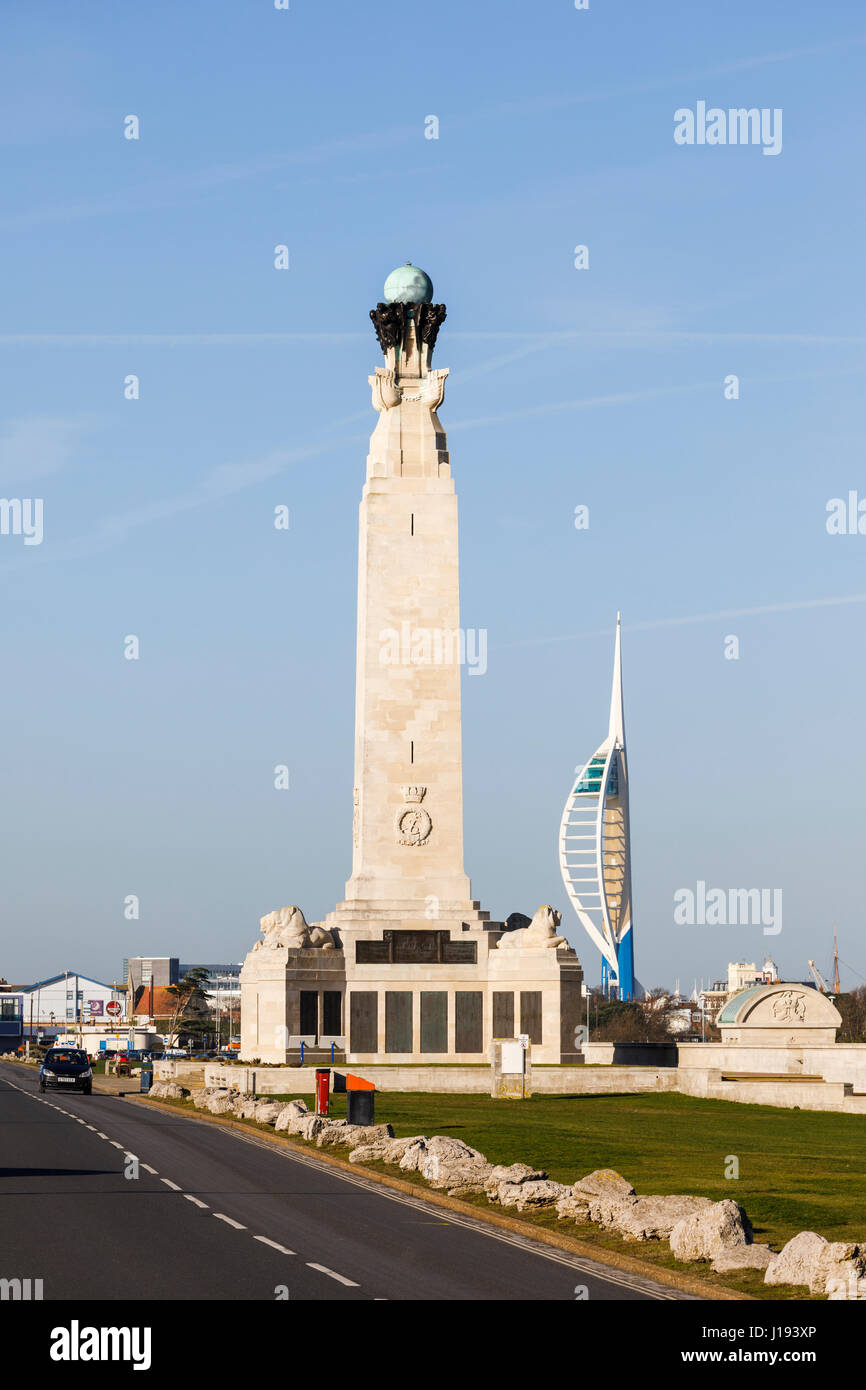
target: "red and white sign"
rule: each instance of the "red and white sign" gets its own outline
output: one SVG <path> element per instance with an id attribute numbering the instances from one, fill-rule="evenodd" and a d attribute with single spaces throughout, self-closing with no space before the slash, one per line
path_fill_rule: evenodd
<path id="1" fill-rule="evenodd" d="M 118 1017 L 122 1012 L 122 1005 L 117 1001 L 109 1001 L 106 1005 L 106 1012 L 113 1017 Z"/>

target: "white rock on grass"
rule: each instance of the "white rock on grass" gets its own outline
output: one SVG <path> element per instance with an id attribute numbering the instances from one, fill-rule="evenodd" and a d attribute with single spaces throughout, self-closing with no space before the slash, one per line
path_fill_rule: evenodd
<path id="1" fill-rule="evenodd" d="M 761 1270 L 765 1270 L 774 1258 L 774 1252 L 765 1244 L 748 1244 L 724 1250 L 715 1256 L 712 1266 L 714 1273 L 728 1273 L 750 1268 Z"/>
<path id="2" fill-rule="evenodd" d="M 278 1117 L 283 1107 L 282 1102 L 262 1100 L 258 1102 L 253 1113 L 253 1118 L 259 1123 L 273 1125 Z"/>
<path id="3" fill-rule="evenodd" d="M 344 1121 L 334 1121 L 326 1124 L 316 1137 L 317 1147 L 336 1145 L 344 1147 L 355 1147 L 365 1144 L 382 1143 L 393 1138 L 393 1130 L 389 1124 L 366 1126 L 350 1125 Z"/>
<path id="4" fill-rule="evenodd" d="M 513 1207 L 522 1212 L 528 1210 L 539 1209 L 556 1205 L 559 1200 L 570 1194 L 570 1190 L 566 1185 L 545 1179 L 543 1180 L 531 1180 L 515 1184 L 501 1183 L 498 1188 L 497 1199 L 500 1205 L 507 1208 Z"/>
<path id="5" fill-rule="evenodd" d="M 697 1196 L 683 1195 L 639 1196 L 632 1202 L 623 1202 L 612 1214 L 610 1225 L 628 1241 L 649 1241 L 669 1238 L 675 1225 L 684 1218 L 705 1210 L 713 1205 L 710 1199 Z"/>
<path id="6" fill-rule="evenodd" d="M 774 1257 L 767 1269 L 764 1282 L 769 1285 L 784 1284 L 809 1286 L 812 1281 L 815 1265 L 821 1253 L 828 1244 L 825 1238 L 814 1232 L 806 1231 L 800 1233 L 787 1242 L 780 1253 Z"/>
<path id="7" fill-rule="evenodd" d="M 590 1220 L 589 1207 L 587 1201 L 575 1196 L 573 1190 L 569 1188 L 564 1195 L 557 1200 L 556 1208 L 559 1219 L 569 1219 L 579 1224 L 587 1224 Z"/>
<path id="8" fill-rule="evenodd" d="M 419 1148 L 415 1161 L 416 1170 L 435 1188 L 463 1193 L 468 1190 L 482 1191 L 486 1180 L 491 1172 L 491 1167 L 483 1154 L 467 1145 L 463 1141 L 446 1136 L 434 1136 L 424 1142 L 423 1151 Z"/>
<path id="9" fill-rule="evenodd" d="M 426 1145 L 426 1136 L 416 1135 L 414 1136 L 395 1138 L 386 1145 L 383 1157 L 386 1163 L 399 1165 L 408 1150 L 418 1145 Z M 417 1153 L 416 1155 L 416 1167 L 417 1165 Z"/>
<path id="10" fill-rule="evenodd" d="M 361 1163 L 384 1160 L 387 1147 L 387 1141 L 380 1141 L 375 1143 L 360 1145 L 349 1153 L 349 1161 L 353 1163 Z"/>
<path id="11" fill-rule="evenodd" d="M 213 1114 L 225 1114 L 233 1112 L 233 1098 L 228 1092 L 221 1095 L 211 1095 L 207 1100 L 206 1109 Z"/>
<path id="12" fill-rule="evenodd" d="M 182 1099 L 190 1096 L 190 1091 L 173 1081 L 163 1081 L 155 1083 L 151 1088 L 150 1094 L 156 1098 L 169 1099 Z"/>
<path id="13" fill-rule="evenodd" d="M 612 1199 L 622 1199 L 635 1196 L 635 1188 L 614 1169 L 600 1169 L 592 1172 L 573 1184 L 573 1192 L 577 1195 L 597 1196 Z"/>
<path id="14" fill-rule="evenodd" d="M 518 1200 L 517 1189 L 526 1184 L 546 1181 L 547 1175 L 544 1170 L 535 1169 L 523 1163 L 518 1162 L 508 1165 L 497 1165 L 492 1168 L 485 1182 L 485 1192 L 490 1202 L 506 1206 L 516 1206 Z"/>
<path id="15" fill-rule="evenodd" d="M 866 1294 L 866 1246 L 848 1242 L 829 1242 L 820 1252 L 814 1266 L 810 1287 L 811 1294 L 830 1293 L 831 1287 L 835 1291 L 840 1284 L 853 1291 L 853 1298 L 858 1301 Z"/>
<path id="16" fill-rule="evenodd" d="M 501 1183 L 512 1184 L 518 1184 L 528 1181 L 545 1180 L 548 1174 L 543 1170 L 534 1169 L 527 1165 L 519 1162 L 508 1165 L 497 1165 L 493 1167 L 486 1184 L 494 1193 Z"/>
<path id="17" fill-rule="evenodd" d="M 835 1301 L 852 1299 L 859 1302 L 866 1294 L 866 1247 L 854 1243 L 830 1242 L 815 1232 L 800 1232 L 785 1245 L 766 1270 L 764 1282 L 771 1285 L 786 1284 L 797 1286 L 807 1286 L 812 1294 L 826 1294 Z"/>
<path id="18" fill-rule="evenodd" d="M 848 1274 L 844 1276 L 835 1274 L 826 1277 L 825 1290 L 828 1301 L 866 1301 L 866 1277 Z"/>
<path id="19" fill-rule="evenodd" d="M 735 1201 L 724 1199 L 678 1221 L 671 1231 L 670 1240 L 671 1251 L 677 1259 L 684 1261 L 711 1260 L 726 1250 L 752 1243 L 752 1227 L 744 1211 Z"/>
<path id="20" fill-rule="evenodd" d="M 325 1119 L 314 1114 L 309 1114 L 302 1119 L 298 1133 L 306 1140 L 310 1141 L 315 1140 L 326 1124 Z"/>
<path id="21" fill-rule="evenodd" d="M 426 1146 L 429 1141 L 425 1138 L 419 1136 L 407 1144 L 403 1150 L 402 1155 L 397 1161 L 402 1171 L 417 1171 L 419 1159 L 427 1152 Z"/>
<path id="22" fill-rule="evenodd" d="M 296 1132 L 301 1122 L 309 1113 L 308 1108 L 303 1100 L 293 1100 L 284 1105 L 275 1123 L 275 1130 L 280 1131 Z"/>
<path id="23" fill-rule="evenodd" d="M 589 1220 L 604 1227 L 612 1227 L 625 1216 L 625 1210 L 637 1201 L 633 1186 L 617 1171 L 610 1169 L 599 1169 L 592 1172 L 574 1183 L 570 1191 L 576 1202 L 586 1202 Z"/>

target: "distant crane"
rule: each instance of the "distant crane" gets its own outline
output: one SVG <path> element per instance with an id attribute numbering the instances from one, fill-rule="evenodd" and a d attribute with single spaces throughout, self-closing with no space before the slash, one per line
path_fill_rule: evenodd
<path id="1" fill-rule="evenodd" d="M 834 923 L 834 990 L 836 994 L 840 993 L 839 965 L 839 961 L 836 934 L 836 928 Z"/>
<path id="2" fill-rule="evenodd" d="M 809 960 L 808 964 L 812 975 L 815 980 L 817 987 L 822 994 L 828 994 L 828 987 L 823 977 L 817 968 L 813 960 Z"/>

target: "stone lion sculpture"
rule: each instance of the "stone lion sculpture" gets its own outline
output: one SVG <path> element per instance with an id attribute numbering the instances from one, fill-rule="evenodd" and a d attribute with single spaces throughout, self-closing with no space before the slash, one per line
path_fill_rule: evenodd
<path id="1" fill-rule="evenodd" d="M 563 946 L 568 946 L 567 940 L 555 933 L 561 921 L 561 913 L 549 905 L 542 905 L 538 909 L 528 926 L 507 932 L 499 940 L 498 949 L 552 949 Z"/>
<path id="2" fill-rule="evenodd" d="M 267 914 L 260 919 L 260 928 L 264 935 L 263 940 L 257 942 L 253 948 L 255 950 L 265 947 L 269 949 L 304 949 L 308 948 L 335 949 L 333 934 L 317 925 L 309 926 L 301 909 L 295 905 L 290 905 Z"/>

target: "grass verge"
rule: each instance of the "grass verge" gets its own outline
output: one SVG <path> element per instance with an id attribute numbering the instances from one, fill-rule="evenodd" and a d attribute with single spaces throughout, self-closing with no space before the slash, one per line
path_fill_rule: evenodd
<path id="1" fill-rule="evenodd" d="M 493 1163 L 524 1161 L 545 1169 L 554 1180 L 569 1183 L 595 1167 L 615 1167 L 630 1179 L 639 1193 L 691 1193 L 719 1200 L 731 1196 L 745 1207 L 754 1225 L 755 1239 L 778 1249 L 799 1230 L 814 1229 L 829 1239 L 866 1240 L 863 1196 L 866 1186 L 866 1118 L 706 1101 L 673 1093 L 633 1096 L 535 1097 L 527 1102 L 501 1102 L 483 1096 L 388 1092 L 378 1097 L 378 1119 L 390 1121 L 397 1136 L 418 1133 L 452 1135 L 481 1150 Z M 584 1255 L 638 1261 L 648 1275 L 662 1270 L 699 1279 L 707 1297 L 739 1295 L 763 1300 L 810 1299 L 803 1287 L 765 1285 L 758 1270 L 717 1276 L 705 1265 L 682 1264 L 673 1258 L 667 1242 L 630 1243 L 594 1225 L 573 1226 L 549 1210 L 515 1217 L 515 1221 L 530 1230 L 572 1235 Z M 493 1210 L 483 1197 L 451 1199 L 482 1217 Z M 398 1170 L 381 1163 L 352 1165 L 353 1170 L 392 1178 Z M 429 1195 L 430 1188 L 418 1174 L 399 1174 L 400 1179 Z M 737 1181 L 723 1176 L 733 1157 L 740 1161 Z M 334 1096 L 332 1115 L 345 1115 L 345 1096 Z M 233 1122 L 274 1135 L 272 1128 L 232 1117 Z M 293 1135 L 290 1142 L 321 1155 L 327 1153 Z M 200 1115 L 191 1102 L 160 1102 Z M 266 1099 L 293 1099 L 289 1093 Z"/>

